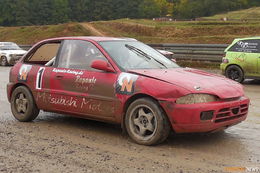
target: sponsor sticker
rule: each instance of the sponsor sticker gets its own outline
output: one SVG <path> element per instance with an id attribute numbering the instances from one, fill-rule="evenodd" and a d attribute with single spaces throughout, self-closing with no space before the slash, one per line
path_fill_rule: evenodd
<path id="1" fill-rule="evenodd" d="M 20 68 L 18 78 L 19 82 L 20 81 L 26 82 L 28 77 L 28 73 L 29 73 L 32 67 L 32 65 L 22 65 Z"/>
<path id="2" fill-rule="evenodd" d="M 116 91 L 118 94 L 122 94 L 129 95 L 133 94 L 135 90 L 135 83 L 138 77 L 138 75 L 131 74 L 129 73 L 123 73 L 125 72 L 121 73 L 117 81 L 116 87 Z"/>
<path id="3" fill-rule="evenodd" d="M 58 69 L 54 68 L 53 71 L 53 72 L 58 73 L 75 74 L 73 75 L 83 75 L 83 73 L 85 72 L 76 70 L 64 69 Z"/>

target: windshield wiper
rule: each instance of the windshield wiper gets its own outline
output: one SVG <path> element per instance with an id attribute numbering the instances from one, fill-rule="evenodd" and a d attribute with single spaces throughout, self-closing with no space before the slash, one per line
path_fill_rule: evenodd
<path id="1" fill-rule="evenodd" d="M 167 68 L 167 66 L 155 58 L 149 55 L 143 51 L 133 46 L 127 44 L 124 46 L 130 50 L 134 51 L 138 53 L 144 57 L 150 60 L 152 59 L 166 68 Z"/>

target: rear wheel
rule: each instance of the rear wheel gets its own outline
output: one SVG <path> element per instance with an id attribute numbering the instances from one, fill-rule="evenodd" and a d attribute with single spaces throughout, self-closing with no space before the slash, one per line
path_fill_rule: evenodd
<path id="1" fill-rule="evenodd" d="M 11 98 L 11 109 L 14 116 L 18 121 L 24 122 L 28 122 L 33 120 L 38 116 L 39 112 L 39 110 L 36 105 L 33 97 L 31 93 L 26 87 L 22 86 L 18 87 L 13 91 Z"/>
<path id="2" fill-rule="evenodd" d="M 129 107 L 126 114 L 125 121 L 125 126 L 127 131 L 129 135 L 136 143 L 144 145 L 154 145 L 158 144 L 162 142 L 168 137 L 170 130 L 170 126 L 167 118 L 165 114 L 158 103 L 155 101 L 149 98 L 142 98 L 133 102 Z"/>
<path id="3" fill-rule="evenodd" d="M 226 70 L 226 74 L 225 74 L 227 78 L 231 79 L 240 83 L 242 83 L 244 80 L 244 73 L 241 68 L 235 65 L 233 65 L 229 66 Z"/>
<path id="4" fill-rule="evenodd" d="M 7 66 L 8 64 L 7 58 L 4 56 L 2 56 L 0 60 L 1 67 L 2 66 Z"/>

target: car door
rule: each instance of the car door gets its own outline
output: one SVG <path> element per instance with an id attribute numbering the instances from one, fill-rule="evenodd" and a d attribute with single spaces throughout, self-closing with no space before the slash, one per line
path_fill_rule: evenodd
<path id="1" fill-rule="evenodd" d="M 52 110 L 52 106 L 50 103 L 50 85 L 51 85 L 50 81 L 53 68 L 53 63 L 51 63 L 56 56 L 60 47 L 60 41 L 56 41 L 54 42 L 48 42 L 44 43 L 41 45 L 37 45 L 35 49 L 26 56 L 29 56 L 25 59 L 24 64 L 25 62 L 26 66 L 30 67 L 30 77 L 28 83 L 32 85 L 30 87 L 31 89 L 37 104 L 38 108 L 43 110 L 47 110 L 51 111 Z"/>
<path id="2" fill-rule="evenodd" d="M 255 39 L 247 39 L 245 40 L 240 40 L 235 43 L 229 50 L 231 53 L 228 55 L 232 58 L 230 59 L 234 59 L 236 63 L 242 67 L 244 71 L 247 76 L 255 76 L 258 72 L 258 64 L 259 58 L 258 60 L 259 55 L 258 50 L 259 52 L 259 44 L 260 44 L 259 40 Z"/>
<path id="3" fill-rule="evenodd" d="M 249 72 L 253 76 L 257 75 L 259 72 L 259 63 L 258 65 L 259 59 L 259 51 L 260 41 L 256 39 L 251 39 L 249 40 L 245 40 L 243 43 L 244 47 L 245 57 L 246 68 L 245 70 Z"/>
<path id="4" fill-rule="evenodd" d="M 258 39 L 257 42 L 256 54 L 257 62 L 257 74 L 259 78 L 260 75 L 260 39 Z"/>
<path id="5" fill-rule="evenodd" d="M 107 72 L 96 70 L 91 68 L 91 61 L 100 59 L 108 61 L 96 46 L 87 41 L 79 40 L 65 40 L 56 61 L 56 68 L 52 69 L 51 80 L 51 104 L 55 105 L 55 109 L 59 111 L 85 116 L 102 119 L 112 119 L 116 117 L 114 115 L 115 111 L 116 96 L 114 87 L 117 77 L 117 73 Z"/>

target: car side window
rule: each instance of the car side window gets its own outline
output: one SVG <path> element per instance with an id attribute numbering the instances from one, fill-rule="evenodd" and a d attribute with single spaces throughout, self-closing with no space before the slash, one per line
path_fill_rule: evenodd
<path id="1" fill-rule="evenodd" d="M 235 43 L 229 50 L 229 51 L 236 52 L 254 53 L 260 53 L 260 40 L 258 39 L 252 39 L 248 40 L 240 40 Z"/>
<path id="2" fill-rule="evenodd" d="M 91 63 L 95 60 L 107 60 L 105 57 L 96 46 L 91 43 L 87 41 L 79 40 L 65 40 L 62 46 L 61 51 L 58 57 L 57 66 L 61 68 L 83 69 L 87 70 L 96 71 L 95 69 L 91 68 Z"/>
<path id="3" fill-rule="evenodd" d="M 60 43 L 46 43 L 41 46 L 30 56 L 26 59 L 25 60 L 24 62 L 32 64 L 39 64 L 44 65 L 48 64 L 48 66 L 52 66 L 50 65 L 54 64 L 49 62 L 57 55 L 60 45 Z"/>

